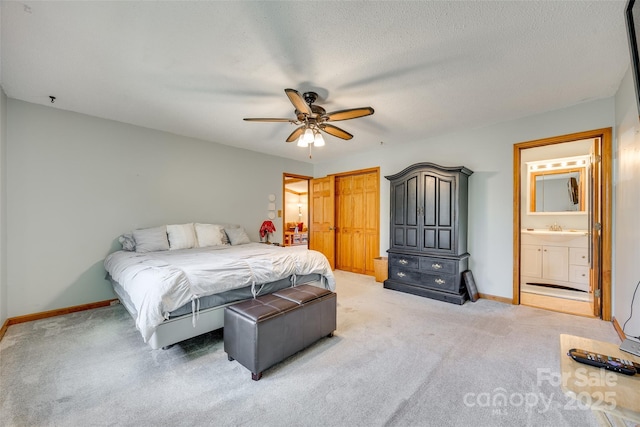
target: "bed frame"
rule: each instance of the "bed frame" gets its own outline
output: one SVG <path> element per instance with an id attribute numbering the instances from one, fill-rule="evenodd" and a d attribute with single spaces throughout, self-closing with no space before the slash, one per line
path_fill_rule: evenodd
<path id="1" fill-rule="evenodd" d="M 241 301 L 234 301 L 225 304 L 199 310 L 195 323 L 194 323 L 192 314 L 186 314 L 178 317 L 167 319 L 157 327 L 155 331 L 148 341 L 149 346 L 154 350 L 159 348 L 166 349 L 177 343 L 202 334 L 219 329 L 224 327 L 224 311 L 227 306 L 237 303 Z M 112 281 L 114 291 L 122 304 L 134 320 L 138 314 L 119 284 Z M 317 280 L 296 283 L 296 285 L 309 284 L 324 288 L 325 279 L 323 275 Z"/>
<path id="2" fill-rule="evenodd" d="M 160 324 L 148 342 L 152 349 L 167 349 L 175 343 L 224 327 L 224 308 L 235 303 L 229 303 L 224 305 L 201 310 L 194 325 L 191 314 L 175 318 L 169 319 Z"/>

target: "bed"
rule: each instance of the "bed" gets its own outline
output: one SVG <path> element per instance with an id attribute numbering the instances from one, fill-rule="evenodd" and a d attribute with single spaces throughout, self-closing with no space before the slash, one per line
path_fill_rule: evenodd
<path id="1" fill-rule="evenodd" d="M 105 257 L 104 265 L 116 294 L 133 319 L 144 340 L 154 349 L 166 347 L 195 336 L 223 327 L 224 307 L 232 303 L 300 284 L 310 284 L 335 291 L 335 279 L 327 259 L 319 252 L 299 247 L 285 247 L 249 242 L 245 234 L 241 240 L 234 239 L 233 233 L 229 232 L 230 241 L 214 242 L 222 244 L 206 245 L 193 228 L 196 238 L 189 243 L 182 243 L 184 237 L 170 234 L 171 226 L 167 226 L 167 231 L 160 227 L 156 235 L 161 242 L 160 247 L 156 242 L 149 247 L 142 235 L 138 236 L 136 249 L 123 243 L 123 249 Z M 161 233 L 166 233 L 168 244 L 164 245 Z"/>

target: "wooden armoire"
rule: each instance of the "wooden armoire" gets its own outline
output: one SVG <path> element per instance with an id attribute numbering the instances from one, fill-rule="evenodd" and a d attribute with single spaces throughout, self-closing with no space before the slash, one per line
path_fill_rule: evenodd
<path id="1" fill-rule="evenodd" d="M 391 202 L 390 229 L 390 243 L 388 251 L 388 279 L 383 283 L 386 288 L 458 304 L 463 304 L 468 297 L 462 276 L 463 271 L 468 270 L 469 255 L 467 251 L 468 179 L 473 172 L 465 167 L 446 167 L 426 162 L 411 165 L 399 173 L 385 177 L 390 181 Z"/>

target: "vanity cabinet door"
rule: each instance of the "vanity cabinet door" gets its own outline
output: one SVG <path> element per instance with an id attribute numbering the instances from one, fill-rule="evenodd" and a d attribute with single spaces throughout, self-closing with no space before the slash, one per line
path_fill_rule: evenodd
<path id="1" fill-rule="evenodd" d="M 523 244 L 521 247 L 521 275 L 536 278 L 542 278 L 542 245 L 529 245 Z"/>
<path id="2" fill-rule="evenodd" d="M 568 247 L 552 246 L 543 246 L 542 258 L 543 272 L 543 278 L 552 280 L 567 281 L 569 280 L 569 252 Z"/>

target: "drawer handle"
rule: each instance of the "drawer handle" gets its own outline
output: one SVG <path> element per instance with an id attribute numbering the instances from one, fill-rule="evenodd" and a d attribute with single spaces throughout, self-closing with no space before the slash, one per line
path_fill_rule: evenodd
<path id="1" fill-rule="evenodd" d="M 437 270 L 442 268 L 442 265 L 438 264 L 439 263 L 435 263 L 431 265 L 432 268 Z"/>
<path id="2" fill-rule="evenodd" d="M 438 278 L 436 280 L 435 278 L 435 283 L 439 284 L 440 285 L 444 284 L 445 282 L 445 280 Z"/>
<path id="3" fill-rule="evenodd" d="M 398 272 L 397 275 L 398 277 L 402 277 L 401 278 L 406 276 L 406 274 L 402 272 Z"/>
<path id="4" fill-rule="evenodd" d="M 399 263 L 404 265 L 408 264 L 408 261 L 406 259 L 402 259 L 398 261 Z"/>

